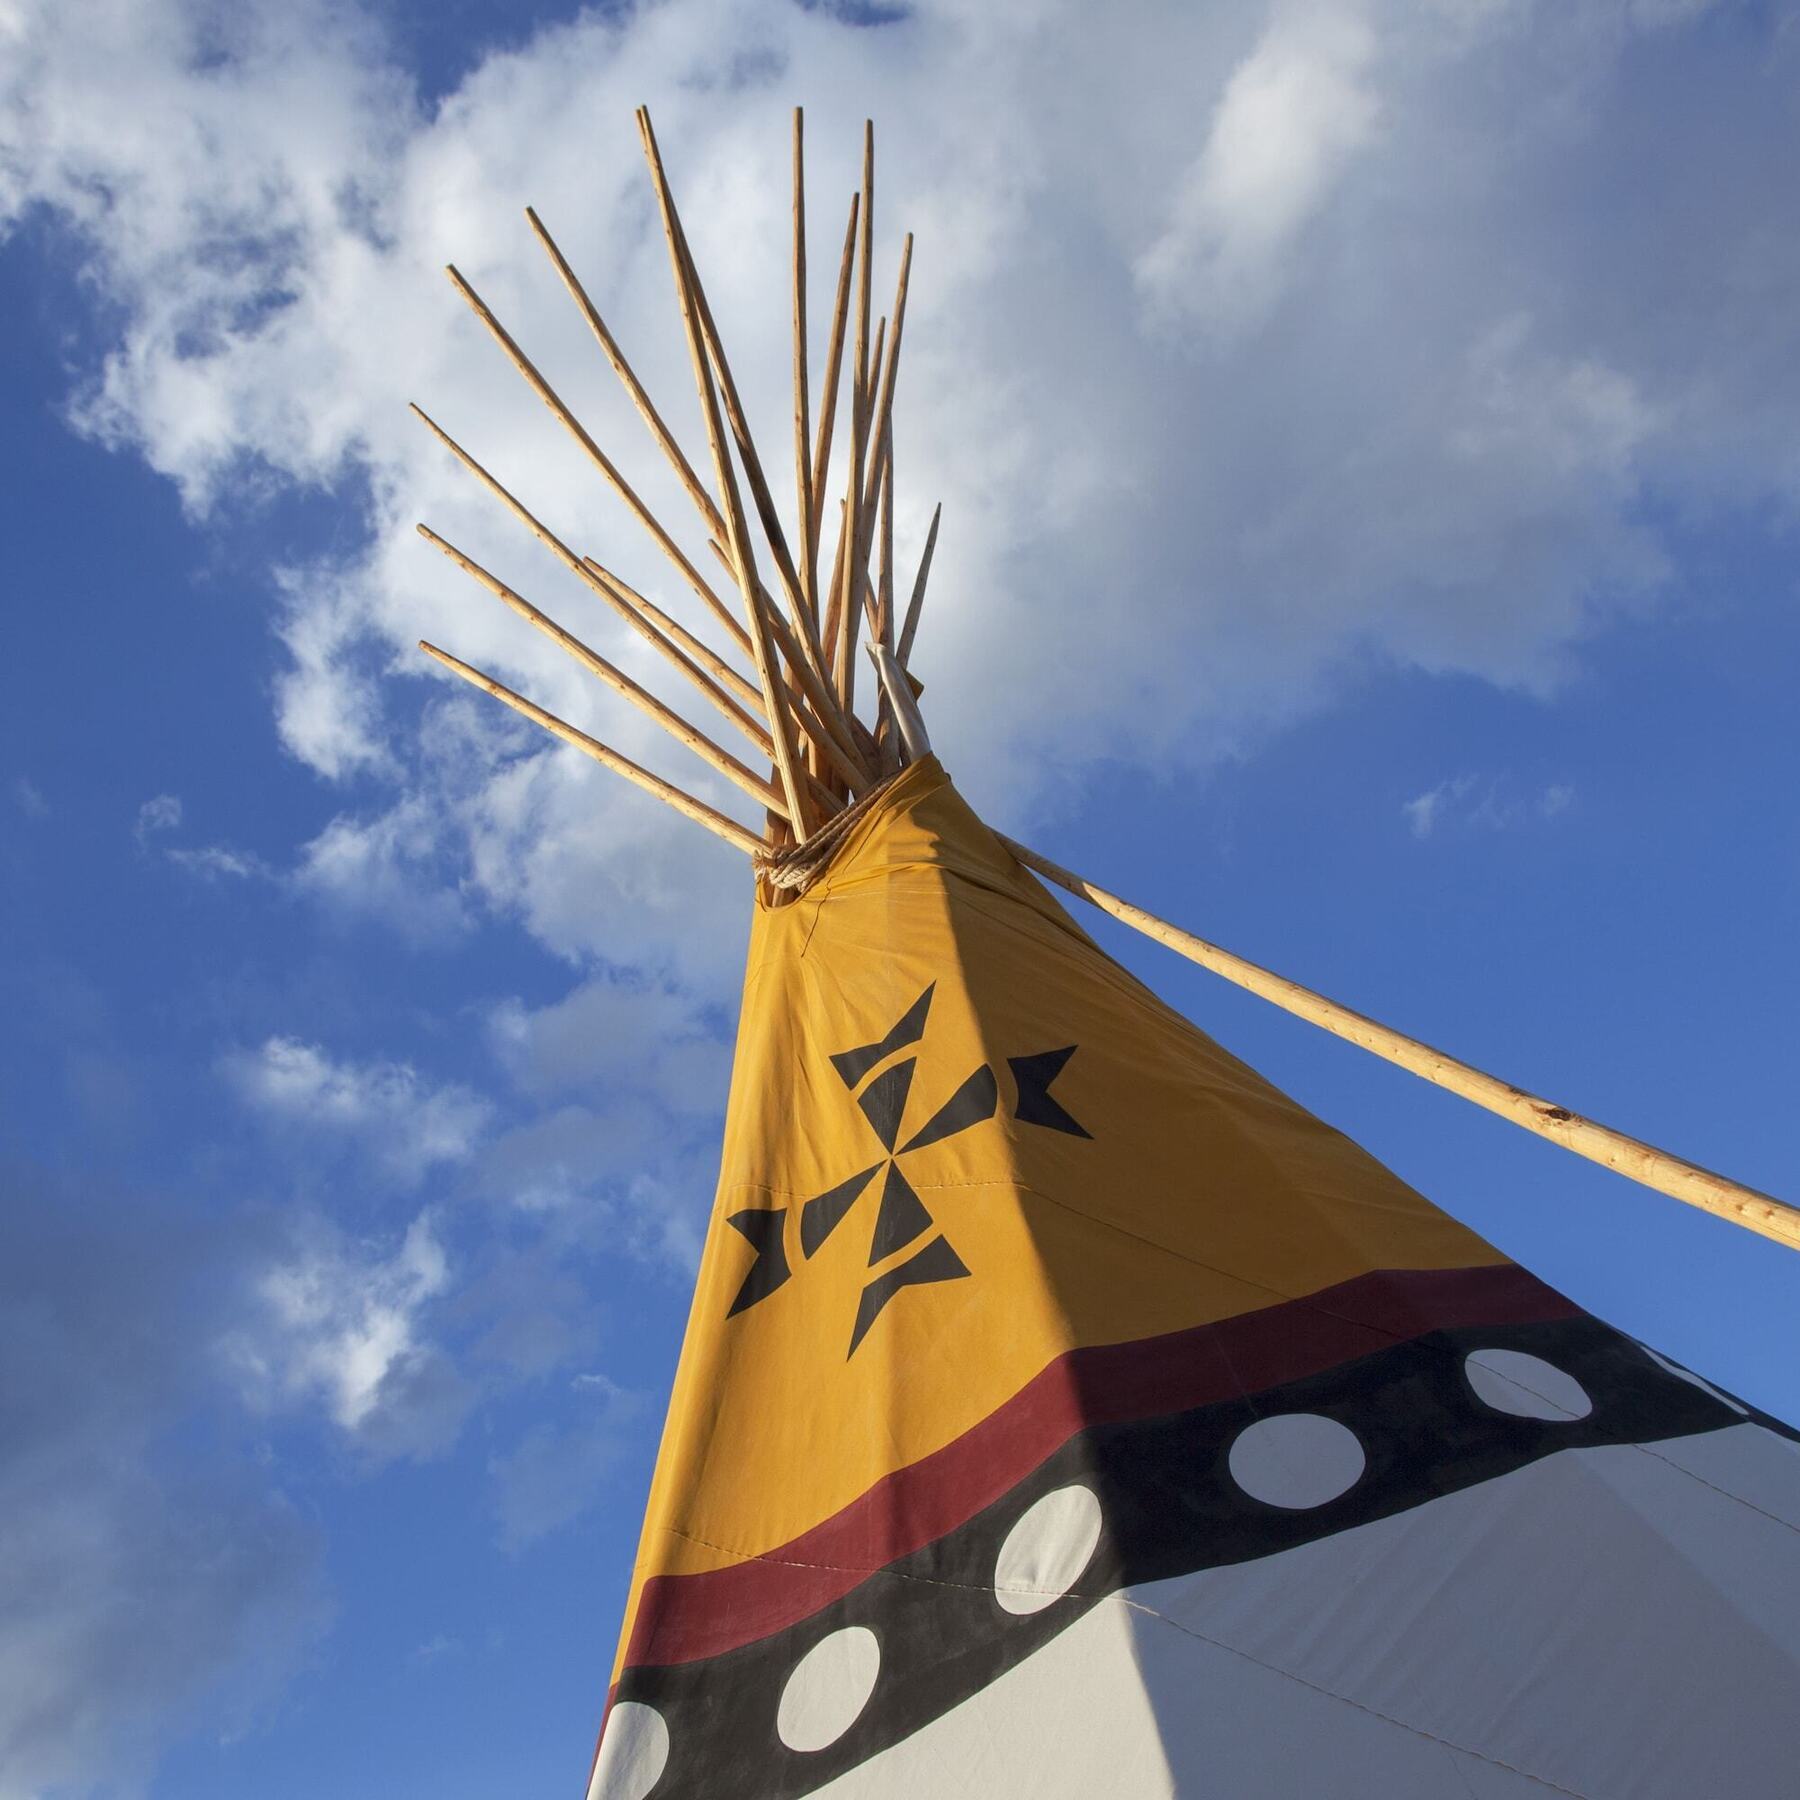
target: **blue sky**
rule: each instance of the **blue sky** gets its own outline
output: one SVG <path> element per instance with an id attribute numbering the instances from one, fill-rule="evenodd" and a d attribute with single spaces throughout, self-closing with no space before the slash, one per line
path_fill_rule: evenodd
<path id="1" fill-rule="evenodd" d="M 543 657 L 412 536 L 422 515 L 555 605 L 571 602 L 405 419 L 416 396 L 641 578 L 624 528 L 434 273 L 455 256 L 641 470 L 650 459 L 517 220 L 533 200 L 582 264 L 658 392 L 685 393 L 629 122 L 650 101 L 760 418 L 781 420 L 785 108 L 809 106 L 816 270 L 834 256 L 863 111 L 883 130 L 882 228 L 920 231 L 898 443 L 904 545 L 947 500 L 920 660 L 945 761 L 994 822 L 1155 910 L 1535 1090 L 1778 1194 L 1795 1192 L 1800 619 L 1793 570 L 1799 399 L 1795 33 L 1760 8 L 1272 5 L 1213 20 L 1135 9 L 1096 47 L 1076 14 L 928 8 L 873 28 L 815 8 L 239 10 L 143 5 L 22 14 L 0 90 L 0 279 L 12 680 L 0 725 L 0 1162 L 10 1194 L 0 1214 L 0 1797 L 573 1792 L 590 1749 L 715 1159 L 748 895 L 735 857 L 427 678 L 406 647 L 424 631 L 637 747 L 636 727 Z M 1533 1142 L 1090 917 L 1103 942 L 1200 1024 L 1581 1303 L 1790 1420 L 1800 1420 L 1794 1258 Z"/>

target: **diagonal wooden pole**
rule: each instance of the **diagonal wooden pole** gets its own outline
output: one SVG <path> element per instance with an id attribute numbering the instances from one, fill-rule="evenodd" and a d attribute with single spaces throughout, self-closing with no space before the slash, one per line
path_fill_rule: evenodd
<path id="1" fill-rule="evenodd" d="M 668 732 L 673 737 L 762 805 L 784 811 L 780 795 L 771 784 L 714 742 L 666 704 L 446 540 L 421 524 L 418 531 L 461 569 Z"/>
<path id="2" fill-rule="evenodd" d="M 856 511 L 858 523 L 838 564 L 841 579 L 840 608 L 833 622 L 837 630 L 834 670 L 847 660 L 850 697 L 854 698 L 854 657 L 861 621 L 872 602 L 857 603 L 857 596 L 867 588 L 866 573 L 869 545 L 875 522 L 874 489 L 863 487 Z M 877 322 L 869 366 L 879 366 L 887 323 L 884 317 Z M 866 434 L 873 409 L 866 394 L 863 429 Z M 852 486 L 858 485 L 853 471 L 848 479 Z M 850 514 L 847 506 L 845 517 L 847 531 Z"/>
<path id="3" fill-rule="evenodd" d="M 855 549 L 863 542 L 863 469 L 867 458 L 869 397 L 868 390 L 871 304 L 872 233 L 874 188 L 874 145 L 872 120 L 865 120 L 857 279 L 857 299 L 845 529 L 849 544 L 837 603 L 839 612 L 834 676 L 838 697 L 846 711 L 854 711 L 857 598 Z"/>
<path id="4" fill-rule="evenodd" d="M 701 664 L 758 719 L 762 703 L 761 690 L 702 640 L 698 638 L 651 600 L 591 556 L 583 555 L 581 560 L 585 568 L 614 598 L 637 612 L 660 632 L 686 652 L 697 663 Z"/>
<path id="5" fill-rule="evenodd" d="M 813 567 L 814 586 L 817 590 L 817 568 L 822 522 L 839 389 L 851 281 L 854 267 L 860 194 L 853 194 L 841 258 L 825 367 L 825 379 L 811 464 L 813 476 L 813 503 L 806 550 Z"/>
<path id="6" fill-rule="evenodd" d="M 1694 1207 L 1792 1248 L 1800 1249 L 1800 1209 L 1524 1091 L 1156 917 L 1006 837 L 995 834 L 1024 866 L 1196 963 L 1286 1011 L 1573 1152 Z"/>
<path id="7" fill-rule="evenodd" d="M 874 360 L 881 365 L 881 377 L 871 425 L 871 465 L 865 475 L 865 505 L 879 482 L 880 472 L 874 461 L 886 453 L 893 406 L 893 399 L 905 317 L 914 239 L 909 232 L 904 239 L 898 276 L 891 330 L 884 363 L 879 340 L 875 349 Z"/>
<path id="8" fill-rule="evenodd" d="M 637 493 L 579 422 L 471 286 L 451 264 L 446 271 L 453 284 L 537 395 L 568 429 L 611 486 L 736 641 L 748 652 L 749 646 L 737 621 Z"/>
<path id="9" fill-rule="evenodd" d="M 809 618 L 813 644 L 817 644 L 820 625 L 815 559 L 811 555 L 813 500 L 813 482 L 810 451 L 811 426 L 808 357 L 807 270 L 804 174 L 804 110 L 796 106 L 793 117 L 792 156 L 792 205 L 793 233 L 792 295 L 795 477 L 799 519 L 799 579 Z"/>
<path id="10" fill-rule="evenodd" d="M 893 589 L 893 458 L 890 426 L 881 461 L 882 479 L 879 491 L 880 522 L 876 587 L 876 608 L 871 631 L 871 648 L 890 655 L 894 648 Z M 898 769 L 900 762 L 894 743 L 895 727 L 894 714 L 884 682 L 878 683 L 879 700 L 875 735 L 885 769 Z M 879 672 L 886 666 L 879 656 L 875 664 Z"/>
<path id="11" fill-rule="evenodd" d="M 526 219 L 640 415 L 711 532 L 724 533 L 724 521 L 698 473 L 663 418 L 588 293 L 533 207 L 526 207 Z M 730 622 L 734 640 L 747 657 L 750 653 L 748 636 L 734 617 Z"/>
<path id="12" fill-rule="evenodd" d="M 792 616 L 794 636 L 803 653 L 811 658 L 816 671 L 823 674 L 814 623 L 808 616 L 800 580 L 760 460 L 742 401 L 658 151 L 646 108 L 639 111 L 640 126 L 649 156 L 653 150 L 652 171 L 665 224 L 686 272 L 705 345 L 744 472 Z"/>
<path id="13" fill-rule="evenodd" d="M 562 252 L 533 209 L 527 208 L 528 221 L 640 414 L 702 518 L 709 533 L 718 539 L 728 536 L 727 526 L 713 499 L 651 399 Z M 806 652 L 759 583 L 760 598 L 771 614 L 771 626 L 783 655 L 791 665 Z M 855 743 L 846 721 L 832 720 L 832 728 L 841 748 L 853 752 Z M 733 641 L 746 657 L 752 656 L 747 631 L 734 619 L 729 621 Z M 814 687 L 825 687 L 815 672 Z"/>
<path id="14" fill-rule="evenodd" d="M 821 743 L 827 759 L 848 770 L 854 786 L 867 786 L 871 780 L 852 721 L 839 703 L 827 675 L 812 622 L 806 616 L 786 543 L 712 315 L 675 206 L 647 110 L 639 108 L 639 125 L 678 279 L 686 281 L 704 349 L 703 358 L 716 370 L 732 430 L 795 616 L 792 627 L 780 614 L 752 565 L 750 571 L 757 612 L 804 693 L 812 712 L 795 714 L 803 729 L 816 740 L 815 723 L 836 740 L 836 752 Z M 727 500 L 737 492 L 727 449 L 722 467 L 732 484 Z M 730 518 L 720 533 L 731 541 Z M 735 576 L 738 562 L 734 549 L 732 564 Z"/>
<path id="15" fill-rule="evenodd" d="M 742 593 L 751 626 L 750 636 L 763 692 L 765 713 L 774 742 L 776 767 L 787 802 L 788 820 L 801 843 L 811 835 L 813 824 L 778 669 L 766 611 L 759 594 L 749 535 L 716 397 L 691 266 L 673 209 L 647 109 L 638 109 L 638 122 L 662 217 L 692 363 Z"/>
<path id="16" fill-rule="evenodd" d="M 896 652 L 897 660 L 903 669 L 907 666 L 918 627 L 939 528 L 942 507 L 940 502 L 935 506 Z"/>
<path id="17" fill-rule="evenodd" d="M 452 454 L 543 544 L 629 624 L 675 664 L 688 679 L 741 728 L 756 733 L 756 721 L 716 688 L 683 650 L 663 636 L 637 608 L 627 602 L 613 578 L 587 560 L 579 557 L 425 412 L 415 404 L 410 408 Z M 703 657 L 712 655 L 699 641 L 683 633 Z"/>
<path id="18" fill-rule="evenodd" d="M 762 841 L 740 824 L 645 769 L 612 748 L 582 732 L 487 675 L 423 639 L 418 647 L 453 673 L 502 702 L 553 735 L 576 748 L 753 858 L 764 849 Z"/>

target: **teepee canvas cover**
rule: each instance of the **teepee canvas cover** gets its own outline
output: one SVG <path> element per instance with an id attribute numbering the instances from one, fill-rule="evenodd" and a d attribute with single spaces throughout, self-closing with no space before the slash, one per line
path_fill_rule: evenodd
<path id="1" fill-rule="evenodd" d="M 796 903 L 756 912 L 718 1194 L 655 1479 L 592 1796 L 708 1795 L 1410 1797 L 1789 1795 L 1800 1767 L 1800 1452 L 1779 1427 L 1593 1318 L 1507 1260 L 1170 1011 L 1090 940 L 996 841 L 929 758 L 888 786 Z"/>
<path id="2" fill-rule="evenodd" d="M 718 1188 L 588 1791 L 590 1800 L 799 1795 L 1397 1800 L 1556 1794 L 1599 1800 L 1791 1800 L 1800 1790 L 1800 1455 L 1790 1431 L 1594 1319 L 1502 1256 L 1172 1013 L 1095 946 L 1026 871 L 1035 870 L 1283 1007 L 1611 1167 L 1797 1249 L 1800 1211 L 1524 1092 L 1138 911 L 981 824 L 932 757 L 908 664 L 936 538 L 936 514 L 904 610 L 893 571 L 893 404 L 912 250 L 905 240 L 891 320 L 871 326 L 873 132 L 844 240 L 815 431 L 810 397 L 801 120 L 794 127 L 794 537 L 784 529 L 644 111 L 639 119 L 713 465 L 707 487 L 536 213 L 530 225 L 686 493 L 744 608 L 734 612 L 461 274 L 449 273 L 480 322 L 662 550 L 710 619 L 700 633 L 571 544 L 429 418 L 440 444 L 751 747 L 747 762 L 443 538 L 419 529 L 473 578 L 762 810 L 761 834 L 441 649 L 435 660 L 756 859 L 756 911 Z M 879 684 L 871 722 L 856 709 L 857 640 L 863 625 Z M 840 392 L 847 466 L 840 508 L 825 500 Z"/>

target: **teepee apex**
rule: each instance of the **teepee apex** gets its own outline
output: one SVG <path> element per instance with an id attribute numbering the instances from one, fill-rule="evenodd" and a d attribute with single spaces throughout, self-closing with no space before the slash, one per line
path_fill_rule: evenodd
<path id="1" fill-rule="evenodd" d="M 1480 1793 L 1785 1794 L 1800 1747 L 1800 1645 L 1771 1592 L 1800 1593 L 1800 1462 L 1791 1433 L 1557 1295 L 1127 979 L 1035 878 L 1065 889 L 1252 993 L 1566 1148 L 1797 1250 L 1800 1211 L 1518 1089 L 1149 914 L 981 823 L 936 762 L 911 666 L 942 515 L 935 507 L 902 615 L 895 556 L 896 397 L 914 245 L 902 240 L 891 315 L 873 317 L 874 132 L 864 133 L 817 390 L 808 363 L 804 115 L 792 118 L 793 520 L 783 523 L 647 110 L 637 115 L 708 451 L 702 475 L 534 208 L 525 218 L 681 488 L 742 609 L 729 605 L 467 280 L 449 270 L 462 299 L 706 610 L 687 622 L 558 534 L 417 406 L 440 445 L 748 743 L 756 768 L 427 525 L 419 535 L 762 812 L 758 832 L 429 642 L 434 661 L 753 858 L 757 900 L 719 1186 L 632 1584 L 589 1800 L 724 1794 L 1159 1796 L 1207 1790 L 1266 1800 L 1320 1788 L 1383 1800 L 1436 1800 L 1447 1779 Z M 821 582 L 823 520 L 836 507 L 835 551 Z M 858 643 L 876 676 L 859 710 Z"/>

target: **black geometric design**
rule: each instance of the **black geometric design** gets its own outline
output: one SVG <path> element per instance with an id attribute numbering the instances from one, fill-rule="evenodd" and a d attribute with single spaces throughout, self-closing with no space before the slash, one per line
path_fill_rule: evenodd
<path id="1" fill-rule="evenodd" d="M 909 1057 L 878 1076 L 858 1098 L 858 1104 L 888 1152 L 893 1152 L 916 1065 L 916 1058 Z"/>
<path id="2" fill-rule="evenodd" d="M 756 1258 L 744 1279 L 727 1314 L 728 1319 L 777 1290 L 789 1279 L 791 1273 L 783 1241 L 783 1227 L 787 1208 L 748 1209 L 729 1216 L 726 1223 L 743 1235 L 756 1251 Z"/>
<path id="3" fill-rule="evenodd" d="M 804 1206 L 801 1218 L 801 1235 L 803 1252 L 808 1259 L 815 1254 L 861 1194 L 881 1165 L 877 1163 L 824 1194 L 808 1200 Z"/>
<path id="4" fill-rule="evenodd" d="M 909 1054 L 870 1079 L 871 1071 L 897 1052 L 922 1040 L 936 985 L 930 983 L 880 1040 L 829 1056 L 832 1065 L 857 1102 L 885 1154 L 882 1160 L 802 1203 L 799 1215 L 800 1250 L 807 1260 L 817 1254 L 867 1190 L 878 1170 L 886 1169 L 879 1209 L 872 1229 L 867 1266 L 872 1269 L 913 1243 L 935 1224 L 932 1214 L 901 1170 L 898 1159 L 993 1119 L 999 1108 L 999 1086 L 994 1065 L 980 1064 L 904 1143 L 900 1139 L 919 1057 Z M 962 1277 L 971 1272 L 941 1235 L 901 1266 L 869 1282 L 861 1294 L 848 1349 L 852 1355 L 885 1305 L 904 1287 Z M 1017 1120 L 1083 1138 L 1092 1136 L 1047 1091 L 1077 1047 L 1009 1059 L 1017 1091 L 1013 1114 Z M 757 1256 L 730 1309 L 729 1318 L 766 1297 L 788 1281 L 791 1272 L 781 1238 L 786 1209 L 744 1211 L 727 1220 L 756 1247 Z"/>
<path id="5" fill-rule="evenodd" d="M 931 1215 L 905 1178 L 896 1162 L 889 1162 L 887 1174 L 868 1259 L 868 1266 L 873 1267 L 915 1239 L 933 1223 Z"/>
<path id="6" fill-rule="evenodd" d="M 905 1287 L 950 1280 L 968 1276 L 970 1272 L 946 1239 L 940 1236 L 934 1239 L 905 1263 L 867 1285 L 863 1290 L 847 1356 L 853 1354 L 868 1330 L 890 1299 Z"/>
<path id="7" fill-rule="evenodd" d="M 628 1666 L 614 1696 L 653 1706 L 668 1725 L 670 1751 L 656 1799 L 755 1791 L 761 1800 L 797 1800 L 968 1701 L 1116 1592 L 1142 1584 L 1254 1560 L 1425 1505 L 1552 1456 L 1609 1444 L 1655 1444 L 1750 1423 L 1795 1442 L 1800 1433 L 1752 1407 L 1747 1415 L 1657 1365 L 1631 1340 L 1589 1316 L 1544 1323 L 1439 1331 L 1262 1392 L 1168 1415 L 1085 1427 L 1007 1493 L 939 1538 L 871 1573 L 850 1591 L 797 1623 L 700 1661 Z M 1368 1459 L 1365 1476 L 1339 1499 L 1293 1512 L 1251 1498 L 1230 1477 L 1229 1448 L 1250 1419 L 1285 1412 L 1316 1412 L 1354 1431 Z M 1074 1483 L 1094 1492 L 1104 1521 L 1099 1541 L 1071 1591 L 1027 1615 L 999 1606 L 992 1585 L 998 1552 L 1012 1526 L 1044 1495 Z M 785 1685 L 802 1655 L 848 1625 L 873 1629 L 881 1644 L 881 1679 L 854 1727 L 822 1751 L 789 1752 L 772 1727 Z M 1595 1404 L 1583 1420 L 1548 1422 L 1497 1413 L 1475 1399 L 1461 1369 L 1468 1351 L 1500 1347 L 1540 1356 L 1577 1378 Z"/>
<path id="8" fill-rule="evenodd" d="M 982 1064 L 974 1072 L 928 1122 L 902 1148 L 902 1154 L 934 1143 L 993 1116 L 998 1100 L 997 1082 L 990 1066 Z"/>
<path id="9" fill-rule="evenodd" d="M 1071 1045 L 1065 1048 L 1028 1056 L 1007 1058 L 1018 1088 L 1013 1117 L 1021 1122 L 1040 1126 L 1083 1138 L 1092 1136 L 1048 1093 L 1048 1089 L 1078 1047 Z"/>
<path id="10" fill-rule="evenodd" d="M 884 1038 L 879 1042 L 832 1055 L 830 1059 L 847 1088 L 853 1089 L 874 1066 L 892 1052 L 921 1038 L 936 982 L 930 984 Z"/>

